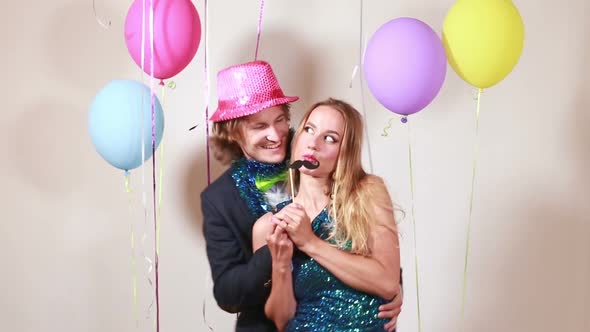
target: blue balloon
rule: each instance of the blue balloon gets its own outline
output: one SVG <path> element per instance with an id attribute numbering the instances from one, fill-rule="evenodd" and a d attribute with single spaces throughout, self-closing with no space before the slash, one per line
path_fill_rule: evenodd
<path id="1" fill-rule="evenodd" d="M 127 171 L 135 169 L 152 156 L 152 106 L 150 88 L 139 82 L 131 80 L 114 80 L 105 86 L 95 97 L 90 107 L 89 116 L 89 130 L 92 141 L 98 153 L 108 162 L 115 167 Z M 156 150 L 161 141 L 164 127 L 164 117 L 161 105 L 156 95 L 154 95 L 155 135 Z M 144 138 L 145 158 L 142 162 L 142 131 Z"/>

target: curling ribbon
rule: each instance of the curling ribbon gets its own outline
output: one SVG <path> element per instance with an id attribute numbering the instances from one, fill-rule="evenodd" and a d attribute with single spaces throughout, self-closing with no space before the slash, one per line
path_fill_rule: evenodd
<path id="1" fill-rule="evenodd" d="M 392 116 L 388 122 L 387 126 L 385 128 L 384 126 L 383 133 L 382 132 L 381 136 L 386 137 L 390 136 L 389 135 L 389 131 L 392 127 L 392 124 L 394 119 Z"/>
<path id="2" fill-rule="evenodd" d="M 93 11 L 95 19 L 99 25 L 105 29 L 109 29 L 111 25 L 111 21 L 109 20 L 105 23 L 101 17 L 97 14 L 97 12 L 95 4 L 96 0 L 93 0 Z"/>

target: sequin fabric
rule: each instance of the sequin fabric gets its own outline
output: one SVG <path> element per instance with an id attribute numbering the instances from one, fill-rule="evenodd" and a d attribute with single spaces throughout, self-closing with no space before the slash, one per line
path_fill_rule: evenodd
<path id="1" fill-rule="evenodd" d="M 217 80 L 218 108 L 210 119 L 215 122 L 238 118 L 253 114 L 269 107 L 290 103 L 297 101 L 299 98 L 295 96 L 285 96 L 282 90 L 271 66 L 266 61 L 255 61 L 232 66 L 220 71 L 217 76 Z"/>
<path id="2" fill-rule="evenodd" d="M 250 160 L 242 158 L 233 162 L 232 167 L 232 177 L 241 197 L 246 204 L 250 212 L 257 219 L 266 213 L 274 211 L 274 207 L 268 203 L 263 194 L 256 186 L 256 177 L 262 178 L 273 177 L 285 171 L 287 165 L 287 161 L 275 164 L 268 164 L 259 162 L 255 160 Z"/>
<path id="3" fill-rule="evenodd" d="M 363 332 L 384 331 L 383 327 L 389 320 L 377 318 L 379 306 L 387 302 L 383 299 L 354 289 L 337 279 L 334 275 L 324 268 L 313 259 L 299 251 L 293 258 L 293 271 L 294 289 L 297 305 L 295 316 L 289 322 L 285 331 L 291 332 L 295 331 L 334 332 Z M 327 210 L 325 209 L 312 221 L 312 228 L 315 234 L 326 241 L 329 234 L 331 223 Z M 280 204 L 277 208 L 282 208 L 285 204 Z"/>

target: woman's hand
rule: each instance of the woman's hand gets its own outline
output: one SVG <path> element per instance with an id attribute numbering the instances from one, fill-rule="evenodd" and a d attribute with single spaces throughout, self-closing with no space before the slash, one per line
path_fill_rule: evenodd
<path id="1" fill-rule="evenodd" d="M 272 221 L 280 228 L 286 232 L 293 243 L 301 250 L 305 252 L 306 245 L 307 246 L 313 245 L 318 238 L 313 232 L 310 219 L 303 207 L 297 203 L 292 203 L 286 206 L 272 217 Z"/>

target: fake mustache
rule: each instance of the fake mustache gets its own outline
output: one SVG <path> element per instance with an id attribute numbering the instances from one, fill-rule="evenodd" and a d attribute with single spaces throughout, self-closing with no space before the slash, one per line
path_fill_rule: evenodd
<path id="1" fill-rule="evenodd" d="M 307 160 L 297 160 L 290 164 L 289 167 L 289 168 L 296 169 L 298 169 L 302 167 L 302 166 L 310 170 L 315 169 L 319 167 L 319 162 L 315 163 L 315 164 Z"/>

